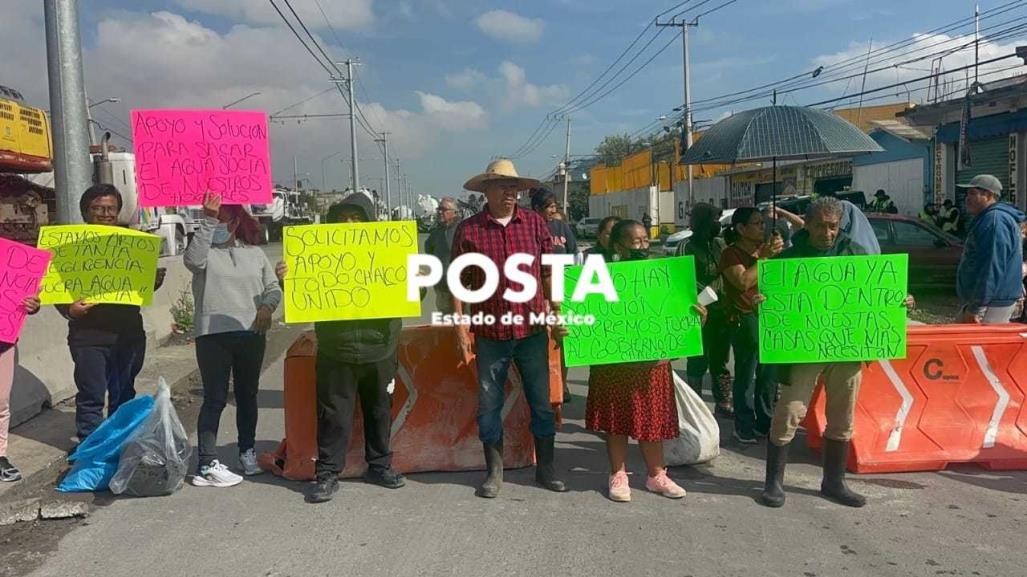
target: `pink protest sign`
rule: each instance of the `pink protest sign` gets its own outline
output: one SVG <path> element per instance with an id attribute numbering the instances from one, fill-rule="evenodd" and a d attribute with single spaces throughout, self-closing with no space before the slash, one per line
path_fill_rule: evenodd
<path id="1" fill-rule="evenodd" d="M 27 315 L 22 303 L 25 298 L 37 296 L 39 285 L 47 270 L 52 255 L 48 251 L 39 250 L 11 240 L 0 238 L 0 293 L 0 342 L 9 343 L 16 343 Z"/>
<path id="2" fill-rule="evenodd" d="M 153 207 L 201 205 L 206 190 L 221 195 L 223 204 L 269 204 L 272 200 L 272 186 L 267 115 L 258 111 L 211 110 L 132 110 L 133 139 L 136 158 L 136 182 L 140 207 Z"/>

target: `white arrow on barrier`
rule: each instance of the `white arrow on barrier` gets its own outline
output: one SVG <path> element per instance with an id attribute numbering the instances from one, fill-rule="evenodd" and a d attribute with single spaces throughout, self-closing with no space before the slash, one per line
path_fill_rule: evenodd
<path id="1" fill-rule="evenodd" d="M 897 451 L 900 445 L 903 429 L 913 404 L 913 398 L 909 391 L 889 360 L 882 360 L 880 363 L 892 385 L 902 398 L 902 402 L 898 412 L 897 412 L 892 430 L 889 435 L 885 451 L 890 452 Z"/>
<path id="2" fill-rule="evenodd" d="M 408 396 L 403 406 L 401 407 L 393 421 L 390 434 L 394 437 L 402 427 L 407 417 L 412 410 L 418 398 L 418 393 L 417 388 L 408 370 L 404 365 L 402 361 L 398 361 L 397 374 L 407 386 Z M 502 411 L 501 418 L 504 422 L 521 393 L 519 374 L 515 371 L 510 371 L 510 378 L 514 385 L 513 389 L 510 394 L 506 397 Z"/>
<path id="3" fill-rule="evenodd" d="M 999 398 L 996 404 L 984 438 L 982 448 L 993 448 L 995 444 L 1001 419 L 1009 404 L 1010 396 L 991 366 L 981 346 L 971 346 L 975 359 L 990 385 Z"/>

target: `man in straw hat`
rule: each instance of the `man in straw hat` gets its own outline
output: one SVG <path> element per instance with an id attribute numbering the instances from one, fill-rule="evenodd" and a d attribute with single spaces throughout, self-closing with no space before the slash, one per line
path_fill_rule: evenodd
<path id="1" fill-rule="evenodd" d="M 554 463 L 555 417 L 549 398 L 548 334 L 545 326 L 529 323 L 530 314 L 559 313 L 559 303 L 552 301 L 550 291 L 550 269 L 541 267 L 541 255 L 552 252 L 551 236 L 546 221 L 535 212 L 517 207 L 519 192 L 540 185 L 538 180 L 520 177 L 510 159 L 500 159 L 490 163 L 485 172 L 470 179 L 464 186 L 467 190 L 484 193 L 486 204 L 481 211 L 460 223 L 455 234 L 452 255 L 453 260 L 465 253 L 480 253 L 496 263 L 500 272 L 499 285 L 490 298 L 465 310 L 464 304 L 454 297 L 453 304 L 457 314 L 470 314 L 480 312 L 495 319 L 496 323 L 474 326 L 458 325 L 459 353 L 468 365 L 473 357 L 470 332 L 474 331 L 479 389 L 478 425 L 487 465 L 487 477 L 477 492 L 480 497 L 495 498 L 501 489 L 503 473 L 503 423 L 504 387 L 511 361 L 517 364 L 531 413 L 530 427 L 534 437 L 537 461 L 536 480 L 541 486 L 556 492 L 567 491 L 565 484 L 556 478 Z M 519 291 L 520 285 L 511 282 L 502 271 L 507 258 L 519 252 L 535 257 L 529 270 L 543 289 L 525 303 L 508 302 L 503 296 L 508 286 Z M 472 290 L 480 288 L 485 282 L 484 272 L 478 267 L 467 267 L 461 277 L 461 283 Z M 499 321 L 507 313 L 520 316 L 521 323 L 504 324 Z M 567 333 L 563 327 L 553 327 L 554 336 L 559 339 Z"/>

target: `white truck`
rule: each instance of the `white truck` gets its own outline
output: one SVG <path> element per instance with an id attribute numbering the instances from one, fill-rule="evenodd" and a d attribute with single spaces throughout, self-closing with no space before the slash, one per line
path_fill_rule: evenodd
<path id="1" fill-rule="evenodd" d="M 272 193 L 272 203 L 265 205 L 253 204 L 250 208 L 251 213 L 264 226 L 265 242 L 281 240 L 283 226 L 304 225 L 313 224 L 315 221 L 301 192 L 276 186 Z"/>

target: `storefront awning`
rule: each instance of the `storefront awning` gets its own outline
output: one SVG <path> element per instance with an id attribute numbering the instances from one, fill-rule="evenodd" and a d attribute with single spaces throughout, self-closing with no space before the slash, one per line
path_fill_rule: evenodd
<path id="1" fill-rule="evenodd" d="M 1023 131 L 1027 131 L 1027 109 L 1022 109 L 1018 111 L 979 117 L 971 119 L 968 129 L 968 138 L 972 141 Z M 958 121 L 941 126 L 938 130 L 936 136 L 938 142 L 947 143 L 953 143 L 959 141 L 960 125 Z"/>

